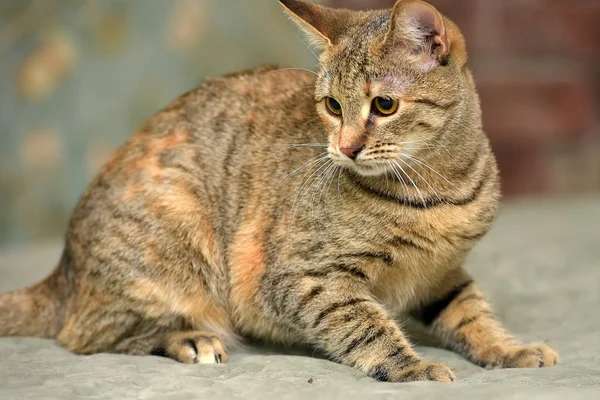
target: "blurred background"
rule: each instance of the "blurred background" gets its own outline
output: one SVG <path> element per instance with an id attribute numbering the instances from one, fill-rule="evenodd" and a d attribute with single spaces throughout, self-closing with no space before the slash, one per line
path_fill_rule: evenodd
<path id="1" fill-rule="evenodd" d="M 315 69 L 315 56 L 307 49 L 293 24 L 284 16 L 276 0 L 0 0 L 0 245 L 38 241 L 63 235 L 70 213 L 84 188 L 111 154 L 148 118 L 180 94 L 196 86 L 203 79 L 267 63 Z M 485 128 L 491 139 L 501 167 L 505 200 L 523 197 L 600 193 L 600 0 L 429 0 L 459 25 L 466 37 L 470 52 L 470 65 L 475 74 L 483 103 Z M 319 2 L 356 9 L 391 7 L 395 0 L 323 0 Z"/>

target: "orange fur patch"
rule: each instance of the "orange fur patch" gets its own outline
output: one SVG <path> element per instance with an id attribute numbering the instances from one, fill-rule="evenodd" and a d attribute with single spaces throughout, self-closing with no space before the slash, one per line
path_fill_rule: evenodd
<path id="1" fill-rule="evenodd" d="M 147 154 L 139 157 L 130 162 L 124 169 L 124 174 L 128 175 L 136 171 L 142 170 L 151 176 L 156 176 L 162 171 L 162 167 L 159 162 L 158 158 L 153 154 Z"/>
<path id="2" fill-rule="evenodd" d="M 250 124 L 255 123 L 258 119 L 258 114 L 255 112 L 251 112 L 248 116 L 247 122 Z"/>
<path id="3" fill-rule="evenodd" d="M 148 306 L 146 309 L 149 316 L 158 318 L 170 314 L 180 315 L 184 317 L 197 329 L 210 327 L 221 332 L 232 332 L 228 316 L 226 311 L 218 307 L 208 299 L 207 295 L 201 291 L 195 290 L 191 293 L 187 292 L 182 292 L 180 287 L 177 284 L 172 287 L 163 285 L 159 283 L 145 280 L 139 280 L 129 287 L 128 294 L 137 299 L 144 302 Z M 193 285 L 197 289 L 200 285 Z"/>
<path id="4" fill-rule="evenodd" d="M 134 184 L 132 185 L 127 187 L 124 192 L 123 195 L 122 200 L 126 202 L 129 201 L 134 198 L 140 193 L 142 189 L 140 185 L 138 184 Z"/>
<path id="5" fill-rule="evenodd" d="M 166 149 L 172 148 L 186 142 L 189 138 L 189 132 L 185 129 L 177 129 L 170 134 L 153 140 L 150 144 L 150 153 L 158 153 Z"/>
<path id="6" fill-rule="evenodd" d="M 133 171 L 142 170 L 151 176 L 158 176 L 161 172 L 163 167 L 160 162 L 158 157 L 161 152 L 167 149 L 176 147 L 181 144 L 185 143 L 189 138 L 189 132 L 185 129 L 177 129 L 169 134 L 162 137 L 155 138 L 147 135 L 143 131 L 137 134 L 129 141 L 136 146 L 140 146 L 146 143 L 148 147 L 146 151 L 140 156 L 133 159 L 130 163 L 125 166 L 124 170 L 125 174 L 131 174 Z"/>
<path id="7" fill-rule="evenodd" d="M 266 220 L 259 217 L 243 225 L 236 235 L 230 253 L 231 266 L 232 290 L 234 303 L 239 305 L 246 304 L 252 304 L 258 296 L 259 286 L 260 280 L 265 271 L 266 265 L 266 254 L 264 246 L 264 232 L 266 228 Z"/>
<path id="8" fill-rule="evenodd" d="M 152 203 L 148 204 L 153 213 L 160 214 L 164 214 L 174 221 L 182 224 L 189 225 L 190 218 L 196 222 L 204 224 L 204 219 L 197 217 L 203 214 L 202 201 L 193 194 L 193 189 L 189 183 L 185 180 L 181 180 L 162 188 L 160 195 L 153 199 Z"/>

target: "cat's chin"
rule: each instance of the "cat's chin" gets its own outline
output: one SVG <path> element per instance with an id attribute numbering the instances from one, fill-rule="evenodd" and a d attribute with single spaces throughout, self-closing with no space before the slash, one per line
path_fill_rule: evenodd
<path id="1" fill-rule="evenodd" d="M 373 160 L 368 161 L 357 159 L 359 160 L 353 161 L 347 157 L 341 157 L 338 155 L 333 156 L 329 156 L 334 160 L 334 162 L 343 168 L 351 171 L 360 176 L 367 177 L 373 177 L 384 176 L 390 172 L 390 168 L 388 164 L 384 164 L 379 162 L 373 162 Z"/>
<path id="2" fill-rule="evenodd" d="M 389 172 L 389 167 L 385 165 L 366 165 L 357 163 L 353 163 L 349 165 L 347 164 L 343 166 L 350 169 L 360 176 L 367 177 L 376 177 L 380 176 L 385 175 Z"/>

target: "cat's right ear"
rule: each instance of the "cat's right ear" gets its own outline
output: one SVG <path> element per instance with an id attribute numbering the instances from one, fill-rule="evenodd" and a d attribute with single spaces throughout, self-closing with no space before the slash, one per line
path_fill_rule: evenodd
<path id="1" fill-rule="evenodd" d="M 304 32 L 307 35 L 313 46 L 320 50 L 325 50 L 338 42 L 339 39 L 347 28 L 347 23 L 351 20 L 352 12 L 344 9 L 335 9 L 312 3 L 296 0 L 279 0 L 291 18 Z"/>
<path id="2" fill-rule="evenodd" d="M 384 39 L 382 47 L 390 47 L 401 46 L 411 51 L 416 54 L 421 54 L 425 53 L 429 56 L 433 57 L 438 63 L 444 63 L 449 55 L 452 44 L 451 36 L 446 27 L 446 22 L 444 18 L 432 5 L 420 0 L 398 0 L 395 5 L 392 11 L 389 30 Z"/>

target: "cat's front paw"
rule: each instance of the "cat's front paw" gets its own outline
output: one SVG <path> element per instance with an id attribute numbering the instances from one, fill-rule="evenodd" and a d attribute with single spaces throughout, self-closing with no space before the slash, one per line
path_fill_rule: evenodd
<path id="1" fill-rule="evenodd" d="M 446 365 L 441 363 L 430 363 L 423 361 L 413 367 L 409 367 L 400 374 L 400 382 L 423 381 L 435 381 L 445 383 L 449 383 L 455 380 L 456 376 L 452 369 Z"/>
<path id="2" fill-rule="evenodd" d="M 431 363 L 423 361 L 419 361 L 418 363 L 395 371 L 391 371 L 377 370 L 372 376 L 376 379 L 381 381 L 402 382 L 425 381 L 435 381 L 445 383 L 449 383 L 455 380 L 456 377 L 452 369 L 446 365 L 441 363 Z"/>
<path id="3" fill-rule="evenodd" d="M 538 368 L 555 366 L 558 362 L 558 354 L 551 348 L 544 344 L 535 344 L 537 345 L 521 346 L 505 348 L 499 346 L 495 346 L 489 349 L 482 357 L 480 363 L 489 368 Z"/>
<path id="4" fill-rule="evenodd" d="M 450 383 L 456 379 L 456 375 L 450 367 L 441 363 L 434 363 L 422 362 L 413 367 L 409 368 L 401 374 L 401 382 L 420 381 L 435 381 L 445 383 Z"/>
<path id="5" fill-rule="evenodd" d="M 227 362 L 227 353 L 223 344 L 218 335 L 204 332 L 178 332 L 168 335 L 163 346 L 152 351 L 152 355 L 166 356 L 180 362 L 188 364 L 219 364 Z"/>

